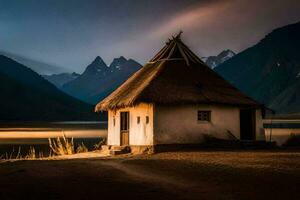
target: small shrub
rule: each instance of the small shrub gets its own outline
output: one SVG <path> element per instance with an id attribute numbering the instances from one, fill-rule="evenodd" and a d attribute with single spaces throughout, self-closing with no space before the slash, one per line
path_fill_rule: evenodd
<path id="1" fill-rule="evenodd" d="M 300 147 L 300 135 L 294 134 L 292 133 L 287 140 L 283 145 L 283 146 L 288 147 Z"/>
<path id="2" fill-rule="evenodd" d="M 54 154 L 59 155 L 70 155 L 75 153 L 74 149 L 74 145 L 73 138 L 69 139 L 63 133 L 63 136 L 61 140 L 60 137 L 55 138 L 57 139 L 53 139 L 49 138 L 48 140 L 49 142 L 49 146 L 51 150 L 52 150 Z"/>

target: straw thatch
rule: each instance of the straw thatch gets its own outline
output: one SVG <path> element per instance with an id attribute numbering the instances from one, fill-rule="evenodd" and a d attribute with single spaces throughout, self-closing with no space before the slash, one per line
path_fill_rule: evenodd
<path id="1" fill-rule="evenodd" d="M 206 104 L 222 104 L 242 106 L 258 106 L 260 105 L 249 97 L 243 94 L 211 69 L 192 52 L 182 41 L 179 34 L 168 41 L 161 51 L 154 56 L 147 64 L 133 75 L 111 94 L 96 105 L 96 111 L 100 111 L 112 109 L 116 109 L 136 105 L 143 102 L 147 103 L 162 104 Z"/>

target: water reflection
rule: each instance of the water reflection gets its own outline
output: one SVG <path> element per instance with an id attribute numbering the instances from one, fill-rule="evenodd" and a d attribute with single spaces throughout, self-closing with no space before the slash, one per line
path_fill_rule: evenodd
<path id="1" fill-rule="evenodd" d="M 86 147 L 90 150 L 94 149 L 94 145 L 107 136 L 107 122 L 72 122 L 51 122 L 47 123 L 27 122 L 0 122 L 0 156 L 7 153 L 9 154 L 16 153 L 20 147 L 21 148 L 22 154 L 26 154 L 32 145 L 38 152 L 42 152 L 45 157 L 50 151 L 48 144 L 48 138 L 62 137 L 63 133 L 67 138 L 74 138 L 74 143 L 76 147 L 79 144 L 84 143 Z"/>

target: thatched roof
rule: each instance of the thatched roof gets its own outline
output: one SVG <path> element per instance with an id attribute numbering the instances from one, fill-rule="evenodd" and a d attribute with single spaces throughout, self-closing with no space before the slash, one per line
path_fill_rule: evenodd
<path id="1" fill-rule="evenodd" d="M 249 97 L 243 94 L 211 69 L 181 41 L 180 34 L 168 41 L 164 47 L 142 68 L 133 75 L 106 98 L 96 105 L 96 111 L 100 111 L 112 109 L 116 109 L 136 105 L 140 103 L 171 104 L 212 104 L 222 104 L 244 106 L 258 106 L 258 103 Z"/>

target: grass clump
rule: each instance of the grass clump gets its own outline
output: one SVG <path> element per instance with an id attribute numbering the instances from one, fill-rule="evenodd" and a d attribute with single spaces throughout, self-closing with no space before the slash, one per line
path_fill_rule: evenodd
<path id="1" fill-rule="evenodd" d="M 27 159 L 35 159 L 36 157 L 36 152 L 34 147 L 30 147 L 28 154 L 24 157 Z"/>
<path id="2" fill-rule="evenodd" d="M 20 145 L 17 152 L 16 153 L 18 154 L 15 154 L 14 147 L 11 153 L 9 155 L 7 152 L 4 154 L 0 156 L 0 160 L 26 160 L 30 159 L 30 160 L 32 159 L 43 158 L 43 152 L 39 152 L 39 156 L 37 158 L 36 154 L 36 151 L 34 147 L 32 146 L 29 147 L 28 153 L 24 156 L 22 156 L 21 152 L 21 148 Z"/>
<path id="3" fill-rule="evenodd" d="M 81 153 L 88 152 L 88 148 L 82 143 L 80 144 L 79 144 L 76 150 L 76 153 Z"/>
<path id="4" fill-rule="evenodd" d="M 103 138 L 99 141 L 101 142 L 98 142 L 98 143 L 94 145 L 94 150 L 101 150 L 101 146 L 104 145 L 106 145 L 106 140 L 107 139 Z"/>
<path id="5" fill-rule="evenodd" d="M 54 154 L 59 155 L 70 155 L 75 153 L 74 147 L 74 143 L 73 138 L 69 139 L 67 138 L 65 134 L 63 134 L 62 139 L 59 137 L 58 137 L 55 139 L 48 138 L 49 144 L 49 146 L 51 150 L 52 150 Z"/>
<path id="6" fill-rule="evenodd" d="M 71 155 L 77 153 L 84 153 L 89 151 L 90 150 L 88 144 L 87 146 L 82 142 L 78 144 L 75 139 L 75 144 L 73 137 L 68 139 L 64 133 L 62 137 L 52 138 L 48 138 L 48 145 L 50 149 L 49 154 L 48 153 L 44 151 L 40 151 L 39 146 L 35 148 L 34 146 L 29 146 L 29 150 L 27 147 L 21 149 L 21 145 L 16 152 L 14 147 L 13 146 L 12 151 L 6 152 L 4 154 L 0 154 L 0 161 L 3 160 L 16 160 L 37 159 L 50 158 L 54 156 L 69 155 Z M 100 150 L 102 145 L 106 144 L 106 140 L 105 139 L 101 139 L 98 143 L 94 144 L 95 143 L 91 144 L 94 148 L 94 150 Z M 49 150 L 47 147 L 46 151 Z"/>

